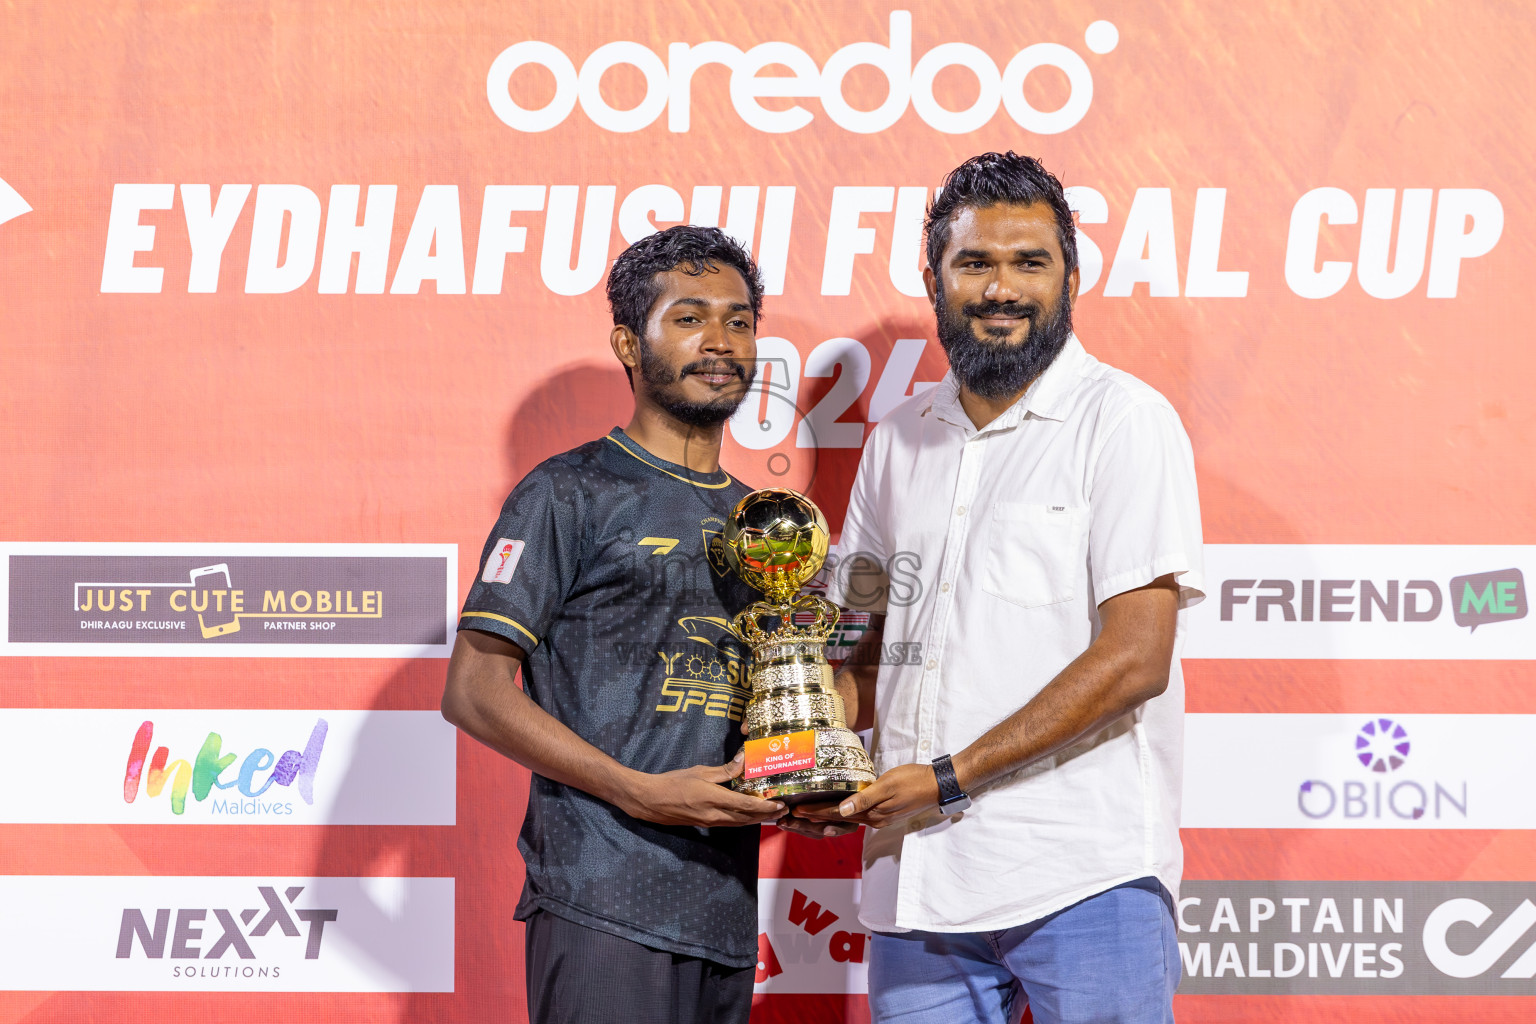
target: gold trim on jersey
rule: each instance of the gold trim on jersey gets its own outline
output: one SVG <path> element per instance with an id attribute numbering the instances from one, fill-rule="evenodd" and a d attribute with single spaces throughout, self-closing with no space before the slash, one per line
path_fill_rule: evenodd
<path id="1" fill-rule="evenodd" d="M 706 489 L 722 489 L 730 485 L 732 481 L 728 473 L 726 480 L 718 484 L 702 483 L 671 472 L 658 466 L 634 452 L 627 446 L 609 434 L 604 436 L 627 454 L 651 468 L 666 475 L 694 486 Z"/>
<path id="2" fill-rule="evenodd" d="M 533 633 L 521 624 L 510 618 L 494 613 L 482 611 L 465 611 L 461 613 L 461 618 L 482 617 L 510 625 L 520 631 L 537 645 L 540 641 Z"/>

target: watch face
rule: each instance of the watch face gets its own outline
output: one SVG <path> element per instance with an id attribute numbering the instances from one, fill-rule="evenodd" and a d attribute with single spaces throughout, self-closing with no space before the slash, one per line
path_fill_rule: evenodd
<path id="1" fill-rule="evenodd" d="M 962 794 L 949 801 L 942 801 L 939 805 L 940 811 L 946 815 L 953 814 L 967 810 L 971 804 L 971 799 L 968 795 Z"/>

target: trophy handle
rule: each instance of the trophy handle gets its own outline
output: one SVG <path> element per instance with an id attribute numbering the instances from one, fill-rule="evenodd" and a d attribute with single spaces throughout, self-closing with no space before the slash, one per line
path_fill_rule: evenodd
<path id="1" fill-rule="evenodd" d="M 808 594 L 799 597 L 787 606 L 789 613 L 809 612 L 816 616 L 809 629 L 830 634 L 840 619 L 840 611 L 837 606 L 820 595 Z"/>
<path id="2" fill-rule="evenodd" d="M 760 624 L 764 616 L 780 618 L 780 629 L 791 628 L 793 616 L 798 613 L 808 613 L 814 616 L 813 622 L 803 629 L 826 636 L 832 632 L 840 618 L 840 610 L 833 603 L 818 595 L 807 594 L 785 604 L 774 604 L 762 601 L 754 602 L 731 619 L 731 631 L 740 639 L 750 644 L 761 642 L 769 635 Z"/>
<path id="3" fill-rule="evenodd" d="M 767 636 L 760 623 L 760 619 L 766 615 L 771 616 L 778 615 L 778 608 L 763 601 L 757 601 L 736 614 L 731 621 L 731 631 L 741 640 L 749 644 L 761 642 Z"/>

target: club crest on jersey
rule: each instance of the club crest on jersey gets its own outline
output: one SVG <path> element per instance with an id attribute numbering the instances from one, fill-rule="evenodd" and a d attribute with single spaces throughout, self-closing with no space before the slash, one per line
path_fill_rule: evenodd
<path id="1" fill-rule="evenodd" d="M 523 541 L 504 538 L 500 538 L 494 545 L 488 558 L 481 577 L 482 581 L 488 583 L 505 583 L 510 582 L 525 545 Z"/>
<path id="2" fill-rule="evenodd" d="M 723 538 L 724 520 L 718 517 L 710 516 L 701 521 L 701 529 L 706 557 L 711 567 L 718 576 L 726 576 L 730 570 L 730 565 L 725 551 Z"/>

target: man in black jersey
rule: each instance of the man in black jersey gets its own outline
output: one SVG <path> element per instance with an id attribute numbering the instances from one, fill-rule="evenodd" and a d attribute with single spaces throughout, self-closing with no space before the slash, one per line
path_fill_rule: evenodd
<path id="1" fill-rule="evenodd" d="M 719 468 L 723 424 L 743 400 L 755 373 L 755 331 L 763 292 L 751 257 L 719 229 L 680 226 L 646 237 L 619 256 L 609 276 L 613 350 L 630 376 L 636 404 L 629 425 L 540 464 L 514 488 L 490 534 L 461 617 L 442 705 L 444 717 L 472 736 L 532 770 L 529 804 L 518 844 L 528 874 L 516 917 L 526 921 L 528 1012 L 533 1022 L 746 1021 L 757 960 L 756 880 L 759 824 L 784 815 L 783 804 L 734 792 L 728 781 L 740 774 L 747 654 L 725 627 L 731 617 L 757 597 L 728 570 L 718 543 L 726 515 L 749 489 Z"/>

